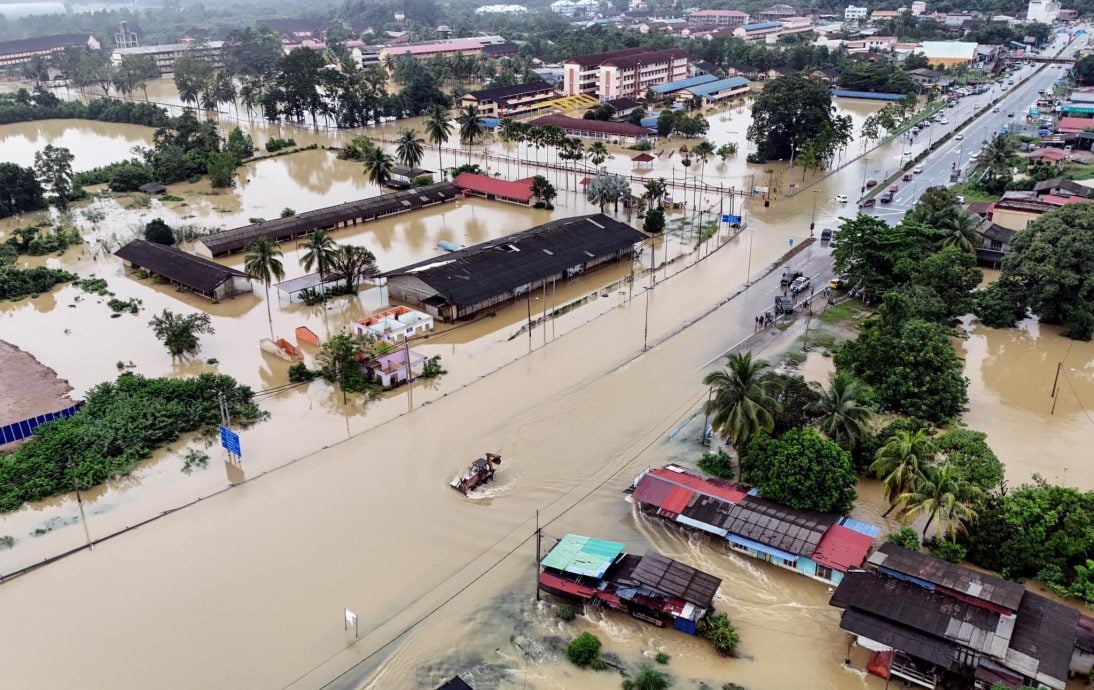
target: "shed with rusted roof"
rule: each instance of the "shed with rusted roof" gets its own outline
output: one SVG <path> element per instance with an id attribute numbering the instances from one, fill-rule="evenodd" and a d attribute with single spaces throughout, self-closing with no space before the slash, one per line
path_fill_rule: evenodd
<path id="1" fill-rule="evenodd" d="M 132 241 L 115 252 L 130 268 L 142 270 L 160 277 L 174 285 L 215 301 L 252 291 L 251 281 L 245 273 L 175 248 L 138 239 Z"/>

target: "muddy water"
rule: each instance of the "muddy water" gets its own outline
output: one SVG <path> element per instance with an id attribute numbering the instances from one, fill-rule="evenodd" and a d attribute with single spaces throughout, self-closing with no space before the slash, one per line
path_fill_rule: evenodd
<path id="1" fill-rule="evenodd" d="M 618 491 L 644 466 L 695 459 L 696 415 L 703 366 L 750 331 L 751 316 L 769 306 L 771 288 L 759 286 L 696 326 L 665 340 L 809 233 L 807 216 L 816 200 L 818 224 L 830 221 L 843 210 L 828 198 L 852 192 L 873 164 L 862 161 L 820 183 L 817 192 L 747 208 L 751 230 L 665 283 L 662 278 L 699 257 L 694 253 L 661 271 L 649 302 L 649 352 L 628 362 L 642 347 L 647 298 L 628 281 L 631 265 L 615 266 L 502 310 L 497 317 L 439 335 L 415 347 L 424 354 L 443 354 L 450 374 L 365 404 L 317 382 L 263 401 L 273 420 L 243 432 L 244 466 L 229 466 L 214 448 L 210 466 L 187 476 L 179 472 L 181 454 L 204 440 L 183 438 L 125 478 L 82 495 L 87 532 L 98 537 L 304 457 L 303 461 L 1 587 L 0 604 L 20 626 L 0 625 L 0 646 L 18 651 L 9 673 L 17 687 L 142 687 L 185 649 L 186 671 L 164 680 L 164 687 L 284 687 L 318 687 L 465 586 L 471 587 L 402 642 L 372 657 L 349 680 L 379 687 L 432 687 L 438 676 L 473 666 L 468 654 L 512 669 L 497 676 L 516 687 L 616 687 L 619 679 L 576 672 L 547 653 L 523 653 L 508 641 L 515 620 L 531 641 L 558 624 L 530 603 L 532 513 L 540 507 L 550 536 L 574 531 L 621 539 L 638 552 L 650 545 L 725 577 L 720 603 L 740 625 L 746 660 L 722 661 L 690 638 L 612 617 L 595 624 L 629 664 L 654 647 L 666 647 L 680 676 L 765 687 L 793 687 L 806 678 L 817 687 L 852 688 L 880 685 L 840 666 L 846 647 L 822 586 L 721 552 L 713 545 L 691 550 L 685 537 L 634 515 Z M 324 337 L 385 303 L 378 287 L 320 308 L 272 298 L 274 325 L 267 324 L 263 290 L 217 305 L 124 275 L 119 263 L 102 253 L 157 215 L 205 226 L 233 224 L 289 206 L 301 210 L 371 193 L 354 166 L 311 151 L 244 167 L 239 187 L 227 193 L 180 185 L 186 202 L 131 208 L 101 200 L 102 220 L 80 222 L 94 243 L 37 261 L 107 278 L 118 297 L 143 299 L 143 314 L 112 319 L 101 300 L 70 287 L 0 308 L 0 333 L 72 381 L 77 394 L 117 373 L 117 361 L 150 375 L 184 375 L 219 369 L 259 389 L 285 383 L 287 363 L 259 352 L 256 340 L 305 324 Z M 343 232 L 336 238 L 373 248 L 383 268 L 435 254 L 435 240 L 498 236 L 541 222 L 542 214 L 483 201 L 466 201 Z M 61 497 L 0 518 L 0 533 L 19 537 L 15 550 L 0 552 L 0 570 L 9 571 L 85 541 L 75 497 Z M 209 311 L 218 333 L 205 339 L 200 360 L 173 363 L 144 326 L 150 312 L 164 309 Z M 504 476 L 490 496 L 465 502 L 444 484 L 469 459 L 489 448 L 505 455 Z M 523 333 L 527 312 L 585 297 L 587 305 Z M 40 615 L 44 598 L 86 628 L 81 637 L 55 636 L 55 621 Z M 360 612 L 363 641 L 351 651 L 339 622 L 345 606 Z M 878 521 L 877 491 L 860 486 L 862 518 Z M 721 171 L 723 182 L 752 175 L 741 154 Z M 562 195 L 556 215 L 588 212 L 579 195 Z M 717 126 L 743 129 L 747 121 L 731 114 Z M 629 162 L 619 150 L 609 167 L 629 172 Z M 296 249 L 285 245 L 288 274 L 295 275 Z M 514 556 L 470 584 L 510 548 Z M 671 177 L 673 157 L 657 163 L 657 173 Z M 1009 473 L 1028 469 L 1018 457 L 1007 459 Z M 670 239 L 671 258 L 688 240 Z M 900 158 L 891 145 L 878 160 Z M 785 664 L 785 649 L 795 649 L 795 664 Z M 707 163 L 708 181 L 721 164 Z"/>
<path id="2" fill-rule="evenodd" d="M 35 153 L 50 144 L 70 149 L 74 153 L 73 169 L 78 172 L 132 157 L 131 149 L 135 146 L 151 146 L 153 129 L 132 125 L 87 121 L 48 120 L 0 126 L 0 147 L 5 161 L 25 166 L 33 166 Z"/>

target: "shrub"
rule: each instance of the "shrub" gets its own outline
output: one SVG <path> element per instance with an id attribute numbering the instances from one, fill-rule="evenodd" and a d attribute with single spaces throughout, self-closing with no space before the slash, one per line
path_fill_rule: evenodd
<path id="1" fill-rule="evenodd" d="M 592 660 L 589 665 L 591 669 L 598 671 L 608 670 L 608 666 L 607 662 L 603 659 L 598 657 L 598 658 Z"/>
<path id="2" fill-rule="evenodd" d="M 295 216 L 297 212 L 293 208 L 289 207 L 284 207 L 280 213 L 280 218 L 287 218 Z"/>
<path id="3" fill-rule="evenodd" d="M 721 449 L 705 453 L 700 459 L 697 466 L 704 472 L 709 475 L 723 479 L 734 479 L 734 470 L 731 457 Z"/>
<path id="4" fill-rule="evenodd" d="M 716 651 L 725 656 L 731 655 L 735 650 L 741 639 L 726 614 L 718 612 L 709 614 L 700 620 L 698 626 L 698 631 L 700 635 L 710 641 Z"/>
<path id="5" fill-rule="evenodd" d="M 658 234 L 664 231 L 665 225 L 665 216 L 664 211 L 658 208 L 650 210 L 647 214 L 643 224 L 643 230 L 649 234 Z"/>
<path id="6" fill-rule="evenodd" d="M 441 357 L 438 355 L 428 359 L 423 366 L 423 370 L 421 376 L 423 378 L 430 379 L 437 378 L 447 373 L 447 372 L 440 363 Z"/>
<path id="7" fill-rule="evenodd" d="M 587 666 L 600 656 L 601 641 L 594 635 L 588 632 L 583 632 L 570 643 L 567 650 L 567 654 L 571 662 L 579 666 Z"/>
<path id="8" fill-rule="evenodd" d="M 288 148 L 296 146 L 296 142 L 291 138 L 284 139 L 277 137 L 271 137 L 266 143 L 265 147 L 268 152 L 273 153 Z"/>
<path id="9" fill-rule="evenodd" d="M 163 245 L 169 246 L 174 244 L 175 240 L 174 232 L 170 226 L 165 223 L 162 219 L 156 218 L 145 225 L 144 232 L 144 237 L 147 241 Z"/>
<path id="10" fill-rule="evenodd" d="M 965 557 L 967 550 L 965 547 L 957 543 L 942 539 L 935 538 L 924 543 L 931 555 L 937 558 L 948 561 L 952 563 L 960 563 Z"/>
<path id="11" fill-rule="evenodd" d="M 62 270 L 39 267 L 21 269 L 10 266 L 0 266 L 0 300 L 11 300 L 49 291 L 54 285 L 77 280 L 77 276 Z"/>
<path id="12" fill-rule="evenodd" d="M 647 666 L 641 669 L 634 679 L 632 688 L 635 690 L 665 690 L 673 684 L 673 678 L 664 672 Z"/>
<path id="13" fill-rule="evenodd" d="M 185 474 L 191 474 L 194 469 L 203 469 L 208 466 L 209 456 L 205 452 L 197 450 L 191 450 L 186 454 L 181 471 Z"/>
<path id="14" fill-rule="evenodd" d="M 576 612 L 573 606 L 566 604 L 556 607 L 556 617 L 564 621 L 572 621 L 576 616 Z"/>
<path id="15" fill-rule="evenodd" d="M 427 186 L 433 184 L 433 179 L 432 174 L 428 173 L 426 174 L 418 175 L 411 180 L 411 184 L 413 188 L 417 188 Z"/>
<path id="16" fill-rule="evenodd" d="M 234 185 L 235 169 L 238 165 L 238 161 L 234 156 L 229 153 L 213 153 L 208 155 L 206 162 L 206 171 L 210 178 L 210 183 L 213 188 L 226 188 Z"/>
<path id="17" fill-rule="evenodd" d="M 296 362 L 289 367 L 288 372 L 288 377 L 290 382 L 306 382 L 314 380 L 319 374 L 312 371 L 302 362 Z"/>
<path id="18" fill-rule="evenodd" d="M 904 527 L 896 532 L 890 533 L 886 538 L 886 543 L 895 544 L 912 551 L 920 552 L 920 542 L 919 537 L 916 531 L 909 527 Z"/>
<path id="19" fill-rule="evenodd" d="M 670 657 L 667 653 L 663 652 L 658 652 L 655 658 L 656 662 L 660 664 L 668 664 Z"/>

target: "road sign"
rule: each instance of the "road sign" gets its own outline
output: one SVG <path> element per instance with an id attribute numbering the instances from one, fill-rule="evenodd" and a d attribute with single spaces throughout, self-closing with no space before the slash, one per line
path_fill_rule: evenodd
<path id="1" fill-rule="evenodd" d="M 722 222 L 732 224 L 739 224 L 743 221 L 740 215 L 726 214 L 722 214 Z"/>
<path id="2" fill-rule="evenodd" d="M 222 447 L 238 457 L 241 457 L 240 440 L 238 434 L 224 426 L 220 426 L 220 438 Z"/>

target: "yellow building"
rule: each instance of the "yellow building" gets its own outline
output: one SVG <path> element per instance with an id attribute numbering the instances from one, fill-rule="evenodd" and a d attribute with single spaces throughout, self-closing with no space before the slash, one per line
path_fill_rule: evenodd
<path id="1" fill-rule="evenodd" d="M 970 63 L 976 61 L 978 44 L 974 42 L 942 41 L 923 41 L 918 52 L 926 57 L 930 66 L 934 67 L 938 66 L 949 67 Z"/>

